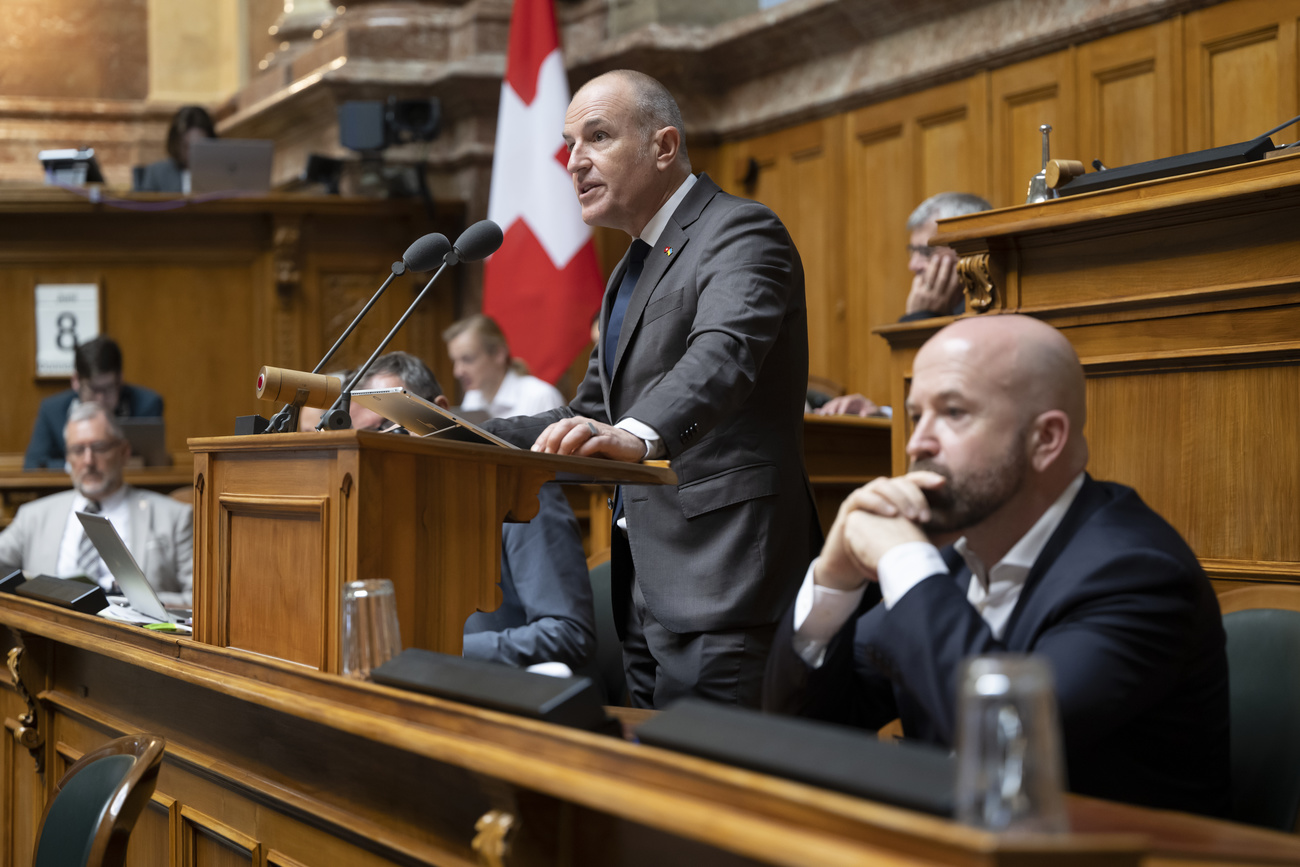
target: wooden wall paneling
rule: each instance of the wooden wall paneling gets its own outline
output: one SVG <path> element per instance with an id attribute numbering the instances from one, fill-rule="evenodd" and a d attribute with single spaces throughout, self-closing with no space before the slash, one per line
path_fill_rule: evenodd
<path id="1" fill-rule="evenodd" d="M 1300 482 L 1292 468 L 1300 464 L 1300 451 L 1289 432 L 1300 425 L 1300 408 L 1294 400 L 1279 400 L 1277 396 L 1300 394 L 1300 366 L 1267 367 L 1219 364 L 1208 355 L 1187 359 L 1193 370 L 1143 371 L 1136 363 L 1134 372 L 1088 378 L 1089 440 L 1094 452 L 1089 470 L 1098 478 L 1118 480 L 1135 488 L 1157 512 L 1174 524 L 1200 558 L 1246 565 L 1256 563 L 1291 564 L 1291 580 L 1300 580 L 1300 543 L 1293 515 L 1246 505 L 1298 501 Z M 1203 409 L 1211 406 L 1217 408 L 1209 419 Z"/>
<path id="2" fill-rule="evenodd" d="M 1238 0 L 1189 13 L 1185 17 L 1185 66 L 1188 148 L 1194 150 L 1249 140 L 1300 113 L 1300 95 L 1297 90 L 1297 19 L 1300 15 L 1300 3 L 1295 0 Z M 1293 126 L 1274 135 L 1276 144 L 1297 141 L 1297 129 Z"/>
<path id="3" fill-rule="evenodd" d="M 884 341 L 870 333 L 874 327 L 896 321 L 903 314 L 912 276 L 908 270 L 906 219 L 918 203 L 933 193 L 956 190 L 988 196 L 988 123 L 987 76 L 982 74 L 949 85 L 860 109 L 850 114 L 845 127 L 845 283 L 848 295 L 848 391 L 860 391 L 879 404 L 889 404 L 889 347 Z"/>
<path id="4" fill-rule="evenodd" d="M 728 192 L 760 201 L 772 209 L 782 220 L 799 250 L 804 270 L 809 317 L 809 374 L 824 377 L 842 384 L 847 379 L 847 297 L 843 280 L 844 228 L 842 219 L 843 185 L 841 181 L 842 115 L 721 147 L 722 161 L 730 170 L 717 181 Z"/>
<path id="5" fill-rule="evenodd" d="M 1080 160 L 1090 169 L 1094 158 L 1111 168 L 1173 155 L 1185 151 L 1182 87 L 1181 38 L 1181 18 L 1176 18 L 1081 45 L 1075 53 L 1078 89 L 1077 138 L 1078 152 L 1054 151 L 1054 156 Z"/>
<path id="6" fill-rule="evenodd" d="M 911 276 L 907 266 L 905 219 L 919 200 L 915 187 L 915 172 L 906 169 L 914 150 L 915 130 L 904 110 L 906 106 L 893 102 L 855 112 L 847 127 L 847 244 L 846 281 L 849 293 L 849 354 L 850 376 L 845 390 L 862 393 L 880 405 L 889 403 L 888 347 L 870 333 L 873 326 L 895 320 L 903 313 Z"/>
<path id="7" fill-rule="evenodd" d="M 180 867 L 261 867 L 262 845 L 259 841 L 208 815 L 183 804 L 180 811 L 181 821 L 181 848 Z"/>
<path id="8" fill-rule="evenodd" d="M 991 126 L 990 149 L 992 192 L 991 203 L 996 207 L 1024 204 L 1030 179 L 1042 166 L 1040 124 L 1051 124 L 1052 157 L 1079 154 L 1076 102 L 1074 48 L 1071 48 L 990 72 L 990 96 Z"/>
<path id="9" fill-rule="evenodd" d="M 179 803 L 173 798 L 156 790 L 141 814 L 132 831 L 126 857 L 126 867 L 157 867 L 176 864 L 177 850 L 174 839 L 179 829 Z"/>

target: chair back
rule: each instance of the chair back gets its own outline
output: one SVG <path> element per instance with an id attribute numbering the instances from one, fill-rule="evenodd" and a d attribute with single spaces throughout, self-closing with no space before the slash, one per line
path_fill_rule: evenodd
<path id="1" fill-rule="evenodd" d="M 611 582 L 611 563 L 607 556 L 603 561 L 588 568 L 593 595 L 596 640 L 594 680 L 598 682 L 607 703 L 611 705 L 626 705 L 627 690 L 622 658 L 622 649 L 614 619 Z"/>
<path id="2" fill-rule="evenodd" d="M 1237 821 L 1292 832 L 1300 830 L 1300 587 L 1280 585 L 1247 587 L 1222 593 L 1220 600 L 1227 640 L 1230 692 L 1232 818 Z"/>
<path id="3" fill-rule="evenodd" d="M 131 830 L 154 791 L 165 745 L 162 737 L 140 734 L 118 738 L 85 755 L 73 765 L 56 785 L 54 796 L 47 806 L 38 831 L 33 867 L 118 867 L 124 863 Z"/>

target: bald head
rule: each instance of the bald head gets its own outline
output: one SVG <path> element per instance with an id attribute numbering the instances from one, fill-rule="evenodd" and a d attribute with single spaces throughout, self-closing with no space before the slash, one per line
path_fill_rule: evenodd
<path id="1" fill-rule="evenodd" d="M 1085 377 L 1076 353 L 1070 343 L 1058 330 L 1036 319 L 1021 315 L 995 315 L 961 319 L 934 335 L 918 352 L 918 364 L 927 353 L 958 354 L 969 358 L 972 365 L 984 371 L 990 384 L 1015 397 L 1023 419 L 1027 420 L 1049 410 L 1063 410 L 1070 419 L 1072 432 L 1081 437 L 1086 418 Z"/>
<path id="2" fill-rule="evenodd" d="M 575 97 L 589 89 L 615 86 L 627 93 L 634 108 L 633 121 L 647 141 L 659 130 L 669 127 L 676 129 L 678 135 L 677 164 L 687 172 L 691 170 L 686 145 L 683 119 L 677 101 L 663 84 L 649 75 L 630 69 L 617 69 L 593 78 L 581 87 Z"/>
<path id="3" fill-rule="evenodd" d="M 1019 538 L 1087 465 L 1088 450 L 1082 431 L 1085 419 L 1084 377 L 1080 363 L 1068 341 L 1056 330 L 1037 320 L 1016 314 L 963 318 L 935 334 L 919 351 L 913 363 L 913 381 L 906 405 L 914 428 L 906 448 L 914 469 L 936 472 L 950 481 L 931 498 L 937 531 L 963 531 L 1001 556 L 1007 545 Z"/>

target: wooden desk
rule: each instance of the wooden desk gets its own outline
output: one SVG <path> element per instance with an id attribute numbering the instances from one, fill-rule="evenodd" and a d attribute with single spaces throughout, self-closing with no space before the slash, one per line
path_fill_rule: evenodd
<path id="1" fill-rule="evenodd" d="M 150 730 L 168 739 L 157 791 L 134 832 L 128 861 L 135 865 L 265 864 L 280 867 L 331 865 L 473 865 L 475 824 L 492 809 L 513 816 L 516 828 L 506 865 L 707 865 L 711 867 L 756 864 L 827 867 L 874 865 L 979 865 L 1300 864 L 1300 838 L 1176 814 L 1072 798 L 1073 833 L 1052 838 L 1007 839 L 916 813 L 608 737 L 560 728 L 309 670 L 274 660 L 127 627 L 10 596 L 0 598 L 0 651 L 21 639 L 26 648 L 20 675 L 38 704 L 45 776 L 37 776 L 33 757 L 6 735 L 0 745 L 0 864 L 29 865 L 36 821 L 54 782 L 77 757 L 119 733 Z M 0 712 L 10 733 L 27 707 L 0 672 Z"/>
<path id="2" fill-rule="evenodd" d="M 934 243 L 955 247 L 968 277 L 968 310 L 1027 313 L 1059 328 L 1075 347 L 1086 371 L 1091 474 L 1129 484 L 1181 532 L 1220 588 L 1246 581 L 1300 581 L 1300 536 L 1295 527 L 1295 504 L 1300 498 L 1300 266 L 1300 156 L 1296 155 L 943 221 Z M 891 346 L 891 403 L 902 407 L 916 349 L 948 319 L 879 327 Z M 899 413 L 894 422 L 893 459 L 895 470 L 905 466 L 906 416 Z"/>
<path id="3" fill-rule="evenodd" d="M 891 420 L 883 418 L 865 418 L 854 416 L 823 416 L 808 414 L 804 418 L 804 440 L 805 462 L 812 485 L 823 533 L 828 532 L 842 502 L 851 491 L 879 476 L 891 476 Z"/>
<path id="4" fill-rule="evenodd" d="M 72 487 L 70 476 L 61 470 L 41 470 L 25 471 L 19 469 L 0 469 L 0 529 L 6 527 L 13 519 L 19 507 L 25 503 Z M 179 488 L 192 486 L 193 477 L 192 464 L 186 455 L 186 460 L 169 467 L 151 467 L 127 468 L 124 472 L 124 481 L 129 485 L 167 494 Z"/>

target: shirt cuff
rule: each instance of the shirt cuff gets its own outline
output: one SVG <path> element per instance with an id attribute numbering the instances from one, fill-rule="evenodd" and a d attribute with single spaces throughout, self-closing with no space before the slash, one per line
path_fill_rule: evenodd
<path id="1" fill-rule="evenodd" d="M 795 653 L 811 667 L 818 668 L 824 661 L 827 646 L 856 610 L 865 592 L 866 584 L 850 592 L 815 584 L 814 571 L 817 559 L 809 567 L 804 581 L 795 602 L 793 623 L 794 629 L 793 646 Z"/>
<path id="2" fill-rule="evenodd" d="M 948 568 L 937 548 L 929 542 L 917 541 L 900 544 L 890 549 L 880 558 L 877 566 L 878 579 L 886 609 L 891 609 L 905 594 L 922 581 L 936 574 L 948 574 Z"/>
<path id="3" fill-rule="evenodd" d="M 617 423 L 615 427 L 629 432 L 646 442 L 647 452 L 642 460 L 658 459 L 666 456 L 666 450 L 658 433 L 651 427 L 633 418 L 624 418 Z"/>

